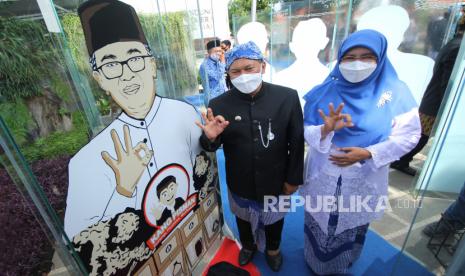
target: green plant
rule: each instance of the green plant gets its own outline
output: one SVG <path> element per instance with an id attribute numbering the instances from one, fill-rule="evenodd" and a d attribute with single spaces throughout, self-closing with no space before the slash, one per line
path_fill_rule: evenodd
<path id="1" fill-rule="evenodd" d="M 0 115 L 3 119 L 11 132 L 17 143 L 21 145 L 27 141 L 29 128 L 33 125 L 33 120 L 26 105 L 24 103 L 22 99 L 17 99 L 16 101 L 10 102 L 6 102 L 0 103 Z"/>
<path id="2" fill-rule="evenodd" d="M 75 14 L 69 13 L 62 16 L 61 19 L 62 26 L 66 37 L 67 42 L 67 46 L 71 53 L 73 60 L 76 64 L 79 72 L 81 76 L 85 76 L 89 80 L 89 84 L 93 94 L 95 98 L 101 98 L 102 94 L 101 90 L 96 82 L 92 78 L 92 71 L 89 62 L 89 56 L 87 52 L 84 35 L 79 17 Z M 105 99 L 110 99 L 104 95 Z"/>
<path id="3" fill-rule="evenodd" d="M 97 107 L 102 115 L 106 115 L 110 114 L 111 110 L 111 102 L 107 99 L 103 97 L 102 97 L 98 99 L 96 103 Z"/>
<path id="4" fill-rule="evenodd" d="M 74 126 L 73 130 L 66 132 L 56 132 L 46 137 L 39 138 L 33 143 L 21 148 L 22 152 L 27 160 L 30 162 L 42 159 L 52 159 L 61 156 L 68 156 L 73 155 L 86 144 L 89 142 L 88 131 L 88 126 L 82 114 L 77 111 L 72 114 L 73 126 Z"/>
<path id="5" fill-rule="evenodd" d="M 42 87 L 45 77 L 49 74 L 52 62 L 57 60 L 57 54 L 52 44 L 42 23 L 38 21 L 28 21 L 11 18 L 0 17 L 0 99 L 2 102 L 9 101 L 15 101 L 21 98 L 40 95 L 42 91 Z"/>
<path id="6" fill-rule="evenodd" d="M 191 91 L 195 91 L 196 87 L 195 58 L 194 50 L 192 46 L 193 39 L 188 27 L 192 20 L 188 13 L 184 12 L 174 12 L 161 15 L 139 15 L 142 27 L 149 43 L 158 59 L 158 64 L 163 65 L 161 68 L 162 74 L 165 78 L 168 84 L 167 90 L 174 90 L 177 95 L 187 90 Z"/>
<path id="7" fill-rule="evenodd" d="M 52 77 L 50 81 L 52 89 L 59 98 L 66 103 L 70 103 L 71 99 L 71 89 L 68 83 L 57 75 L 56 75 Z"/>

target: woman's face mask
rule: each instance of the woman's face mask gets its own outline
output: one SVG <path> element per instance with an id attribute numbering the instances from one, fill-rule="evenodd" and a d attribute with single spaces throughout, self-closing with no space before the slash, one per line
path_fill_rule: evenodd
<path id="1" fill-rule="evenodd" d="M 340 63 L 339 69 L 343 77 L 349 82 L 353 83 L 357 83 L 362 81 L 368 78 L 375 70 L 377 66 L 377 63 L 364 61 L 354 60 L 356 61 L 351 61 Z"/>

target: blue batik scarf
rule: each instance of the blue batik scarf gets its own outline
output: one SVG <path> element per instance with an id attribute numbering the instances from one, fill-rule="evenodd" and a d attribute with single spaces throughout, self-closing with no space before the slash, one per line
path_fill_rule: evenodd
<path id="1" fill-rule="evenodd" d="M 329 113 L 328 104 L 333 103 L 335 108 L 341 103 L 346 104 L 342 112 L 351 115 L 354 126 L 350 128 L 344 128 L 336 132 L 332 141 L 336 145 L 340 147 L 366 147 L 378 143 L 387 139 L 391 132 L 393 118 L 399 115 L 409 111 L 417 105 L 407 85 L 399 79 L 396 72 L 387 56 L 387 40 L 382 34 L 373 30 L 362 30 L 354 33 L 347 38 L 340 47 L 338 54 L 338 61 L 334 69 L 323 83 L 315 87 L 304 96 L 306 103 L 304 109 L 304 119 L 305 125 L 320 125 L 324 123 L 317 110 L 321 109 L 327 114 Z M 364 47 L 370 49 L 377 57 L 377 66 L 374 72 L 366 79 L 358 83 L 352 83 L 345 80 L 339 69 L 340 62 L 345 53 L 355 47 Z"/>

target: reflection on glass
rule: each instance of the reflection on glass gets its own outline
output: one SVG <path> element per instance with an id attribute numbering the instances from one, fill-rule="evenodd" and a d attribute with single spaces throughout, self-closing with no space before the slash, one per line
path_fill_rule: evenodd
<path id="1" fill-rule="evenodd" d="M 50 179 L 50 171 L 66 171 L 66 164 L 45 160 L 35 162 L 31 170 L 27 165 L 25 159 L 19 152 L 11 134 L 0 115 L 0 176 L 1 190 L 6 196 L 0 197 L 0 222 L 2 226 L 0 230 L 0 245 L 3 250 L 0 254 L 0 270 L 7 275 L 30 275 L 47 274 L 50 270 L 64 267 L 58 256 L 62 257 L 68 271 L 77 273 L 81 264 L 77 258 L 73 258 L 74 250 L 69 250 L 65 247 L 70 242 L 63 236 L 63 231 L 59 217 L 62 218 L 65 204 L 66 187 L 61 186 L 63 179 L 58 177 Z M 39 187 L 40 181 L 44 188 Z"/>
<path id="2" fill-rule="evenodd" d="M 432 76 L 434 64 L 434 60 L 429 57 L 417 54 L 407 53 L 401 52 L 398 48 L 404 39 L 404 35 L 408 28 L 410 23 L 409 15 L 405 9 L 399 6 L 391 5 L 387 5 L 374 8 L 363 14 L 359 19 L 357 25 L 357 30 L 368 29 L 374 29 L 385 35 L 388 41 L 388 57 L 396 70 L 399 78 L 407 84 L 418 104 L 420 103 L 423 94 Z"/>
<path id="3" fill-rule="evenodd" d="M 423 178 L 429 175 L 429 170 L 434 170 L 433 175 L 439 176 L 429 181 L 427 196 L 418 198 L 411 190 L 415 184 L 415 178 L 396 170 L 391 170 L 389 192 L 392 211 L 380 221 L 372 225 L 372 229 L 383 236 L 389 242 L 400 247 L 415 258 L 430 271 L 441 274 L 445 271 L 428 246 L 429 237 L 423 231 L 427 226 L 439 220 L 441 215 L 456 197 L 459 190 L 458 185 L 463 185 L 463 174 L 457 172 L 457 158 L 450 154 L 447 158 L 451 161 L 442 160 L 433 166 L 426 158 L 435 160 L 437 151 L 433 143 L 432 151 L 428 151 L 431 145 L 427 145 L 423 151 L 416 155 L 411 164 L 413 168 L 421 168 L 425 164 L 420 176 L 416 189 L 425 184 Z M 453 3 L 440 3 L 436 1 L 420 4 L 413 4 L 408 1 L 395 1 L 396 6 L 390 5 L 377 5 L 371 1 L 362 1 L 356 8 L 353 21 L 357 23 L 357 28 L 373 28 L 385 34 L 391 44 L 388 54 L 399 75 L 409 86 L 417 101 L 421 101 L 425 89 L 429 82 L 425 79 L 432 62 L 432 26 L 438 21 L 443 19 L 439 18 Z M 396 265 L 392 275 L 401 275 L 413 262 L 408 258 L 401 257 L 396 259 Z M 442 41 L 446 39 L 446 33 L 442 30 L 437 30 L 435 41 L 440 41 L 438 47 L 442 47 Z M 448 153 L 444 149 L 448 147 L 457 149 L 461 146 L 449 138 L 441 152 Z M 423 121 L 422 123 L 423 133 L 428 132 Z M 445 132 L 454 133 L 453 128 Z M 438 82 L 434 77 L 431 81 Z M 411 72 L 405 72 L 408 67 Z M 455 80 L 454 74 L 450 80 Z M 450 107 L 445 109 L 449 113 Z M 451 28 L 449 24 L 445 29 Z M 389 22 L 387 14 L 391 18 Z M 440 134 L 443 131 L 438 128 Z M 436 189 L 437 193 L 432 191 Z"/>

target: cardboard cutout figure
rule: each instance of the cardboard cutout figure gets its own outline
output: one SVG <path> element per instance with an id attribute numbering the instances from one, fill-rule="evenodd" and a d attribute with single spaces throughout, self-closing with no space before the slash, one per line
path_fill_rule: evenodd
<path id="1" fill-rule="evenodd" d="M 296 58 L 295 62 L 287 68 L 277 73 L 273 83 L 293 88 L 298 91 L 302 109 L 305 104 L 304 96 L 315 86 L 322 83 L 329 74 L 329 68 L 322 64 L 318 58 L 318 55 L 321 50 L 324 50 L 329 40 L 326 33 L 327 31 L 326 26 L 320 18 L 313 18 L 308 20 L 303 20 L 298 23 L 293 32 L 292 41 L 289 43 L 290 49 L 294 54 Z"/>
<path id="2" fill-rule="evenodd" d="M 135 12 L 131 6 L 116 0 L 91 0 L 82 4 L 78 10 L 85 36 L 94 78 L 102 89 L 120 106 L 123 112 L 106 128 L 95 137 L 72 158 L 69 164 L 69 185 L 65 218 L 65 230 L 92 275 L 134 274 L 141 267 L 162 274 L 166 264 L 155 260 L 161 260 L 156 251 L 168 236 L 171 241 L 178 240 L 177 228 L 192 215 L 199 204 L 198 190 L 205 185 L 214 165 L 211 161 L 207 167 L 195 168 L 196 160 L 204 157 L 198 141 L 202 131 L 194 124 L 200 118 L 194 107 L 184 102 L 161 97 L 156 94 L 156 63 Z M 205 183 L 198 183 L 199 189 L 194 189 L 194 170 L 201 173 Z M 184 257 L 183 239 L 177 242 L 176 255 Z M 195 234 L 204 235 L 199 229 Z"/>

